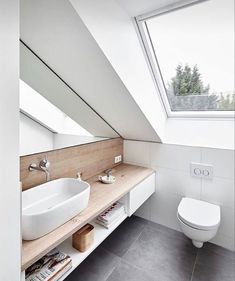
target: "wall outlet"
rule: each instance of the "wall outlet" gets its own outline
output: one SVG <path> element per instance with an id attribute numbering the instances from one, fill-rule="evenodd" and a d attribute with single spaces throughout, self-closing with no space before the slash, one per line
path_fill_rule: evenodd
<path id="1" fill-rule="evenodd" d="M 204 164 L 191 162 L 190 166 L 190 170 L 191 176 L 206 179 L 212 179 L 213 177 L 213 166 L 208 164 Z"/>
<path id="2" fill-rule="evenodd" d="M 122 155 L 118 155 L 120 156 L 116 156 L 114 159 L 114 162 L 117 163 L 121 162 L 122 160 Z"/>

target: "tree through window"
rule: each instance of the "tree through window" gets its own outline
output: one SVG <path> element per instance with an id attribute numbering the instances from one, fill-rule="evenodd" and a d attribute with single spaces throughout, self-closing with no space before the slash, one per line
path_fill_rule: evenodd
<path id="1" fill-rule="evenodd" d="M 209 0 L 170 11 L 158 14 L 153 17 L 142 19 L 146 30 L 145 36 L 148 36 L 150 42 L 147 47 L 152 50 L 152 60 L 157 62 L 152 64 L 157 70 L 155 73 L 159 72 L 162 79 L 163 91 L 167 96 L 171 111 L 235 111 L 234 82 L 234 0 Z"/>
<path id="2" fill-rule="evenodd" d="M 176 75 L 172 79 L 170 83 L 168 83 L 167 92 L 168 99 L 172 110 L 175 111 L 184 111 L 189 109 L 193 111 L 206 110 L 216 111 L 217 110 L 234 110 L 235 104 L 234 94 L 224 96 L 222 92 L 219 95 L 210 91 L 210 87 L 209 84 L 205 86 L 201 78 L 201 75 L 196 64 L 193 68 L 192 68 L 186 64 L 184 67 L 181 64 L 176 67 Z"/>

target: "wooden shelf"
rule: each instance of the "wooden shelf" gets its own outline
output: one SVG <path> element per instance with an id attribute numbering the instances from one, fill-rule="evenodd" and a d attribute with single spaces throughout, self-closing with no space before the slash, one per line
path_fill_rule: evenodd
<path id="1" fill-rule="evenodd" d="M 94 226 L 95 230 L 94 242 L 90 248 L 85 252 L 80 252 L 72 247 L 72 239 L 71 237 L 63 242 L 62 244 L 57 247 L 59 250 L 69 255 L 72 259 L 72 268 L 67 272 L 60 278 L 60 281 L 62 281 L 87 257 L 98 246 L 119 226 L 127 217 L 126 213 L 110 228 L 108 229 L 98 224 L 93 221 L 90 223 Z"/>
<path id="2" fill-rule="evenodd" d="M 98 175 L 86 181 L 91 184 L 91 192 L 88 206 L 85 210 L 68 222 L 46 235 L 38 239 L 31 241 L 23 241 L 22 246 L 22 271 L 23 271 L 51 250 L 59 245 L 84 225 L 92 220 L 113 203 L 121 198 L 137 185 L 143 181 L 152 174 L 155 172 L 151 169 L 127 164 L 122 164 L 114 168 L 114 174 L 116 178 L 116 182 L 110 185 L 100 183 L 98 180 Z M 105 228 L 103 231 L 107 231 Z"/>

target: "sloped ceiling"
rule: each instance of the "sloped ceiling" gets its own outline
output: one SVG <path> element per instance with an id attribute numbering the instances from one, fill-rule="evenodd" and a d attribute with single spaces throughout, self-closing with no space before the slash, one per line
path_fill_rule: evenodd
<path id="1" fill-rule="evenodd" d="M 123 137 L 129 139 L 156 141 L 160 141 L 159 137 L 146 118 L 138 106 L 101 50 L 72 6 L 69 1 L 65 0 L 21 0 L 21 15 L 20 19 L 21 27 L 21 39 L 36 53 L 58 74 L 89 104 Z M 67 105 L 63 110 L 70 118 L 71 116 Z M 72 102 L 69 106 L 74 113 L 74 104 Z"/>
<path id="2" fill-rule="evenodd" d="M 179 0 L 147 0 L 149 1 L 143 0 L 114 0 L 117 2 L 127 11 L 129 15 L 133 17 L 141 15 L 146 13 L 151 12 L 160 8 L 164 6 L 172 4 L 181 1 Z"/>
<path id="3" fill-rule="evenodd" d="M 161 98 L 159 91 L 159 88 L 155 83 L 142 48 L 133 20 L 125 11 L 122 7 L 113 0 L 95 0 L 69 0 L 78 14 L 79 15 L 108 60 L 135 101 L 160 138 L 163 139 L 165 131 L 165 125 L 167 117 Z"/>

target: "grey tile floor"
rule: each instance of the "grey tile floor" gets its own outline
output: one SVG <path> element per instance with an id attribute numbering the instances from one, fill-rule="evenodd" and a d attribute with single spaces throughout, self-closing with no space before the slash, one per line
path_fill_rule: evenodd
<path id="1" fill-rule="evenodd" d="M 209 243 L 206 243 L 202 249 L 196 249 L 189 240 L 181 233 L 165 227 L 134 216 L 124 221 L 77 269 L 65 280 L 68 281 L 235 281 L 235 262 L 234 253 L 225 249 Z"/>

